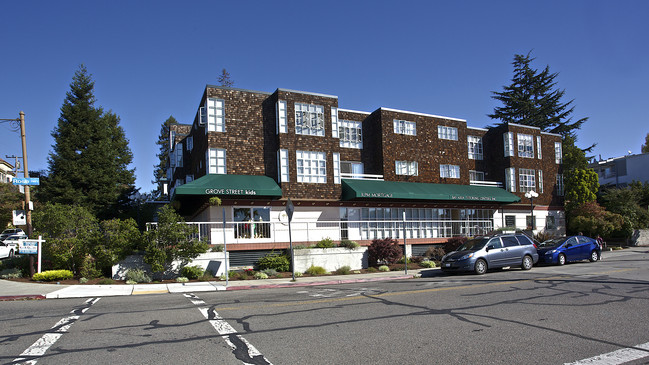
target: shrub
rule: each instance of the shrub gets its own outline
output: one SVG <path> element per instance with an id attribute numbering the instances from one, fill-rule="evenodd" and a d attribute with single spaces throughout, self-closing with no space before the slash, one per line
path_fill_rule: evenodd
<path id="1" fill-rule="evenodd" d="M 185 283 L 189 281 L 189 278 L 182 276 L 177 278 L 176 277 L 176 282 L 181 283 Z"/>
<path id="2" fill-rule="evenodd" d="M 375 267 L 369 267 L 365 270 L 369 273 L 374 273 L 378 271 L 379 270 Z"/>
<path id="3" fill-rule="evenodd" d="M 315 247 L 320 248 L 331 248 L 335 247 L 333 240 L 327 237 L 321 240 L 316 243 Z"/>
<path id="4" fill-rule="evenodd" d="M 132 281 L 136 283 L 149 283 L 152 281 L 151 277 L 147 275 L 145 271 L 140 269 L 130 269 L 126 272 L 125 279 L 128 281 Z"/>
<path id="5" fill-rule="evenodd" d="M 308 268 L 305 272 L 306 274 L 314 276 L 318 275 L 322 275 L 327 274 L 327 272 L 323 267 L 319 266 L 313 266 L 312 264 L 312 266 Z"/>
<path id="6" fill-rule="evenodd" d="M 266 269 L 273 269 L 279 272 L 285 272 L 290 271 L 290 259 L 287 255 L 275 253 L 272 253 L 259 259 L 257 263 L 258 268 L 262 271 Z"/>
<path id="7" fill-rule="evenodd" d="M 453 237 L 449 239 L 448 240 L 444 246 L 444 252 L 447 253 L 454 251 L 460 246 L 466 242 L 468 238 L 464 237 Z"/>
<path id="8" fill-rule="evenodd" d="M 439 261 L 446 253 L 444 249 L 442 247 L 438 246 L 432 246 L 425 252 L 424 256 L 429 258 L 430 259 L 437 260 Z"/>
<path id="9" fill-rule="evenodd" d="M 390 238 L 383 239 L 374 239 L 368 249 L 368 262 L 370 266 L 376 266 L 380 262 L 390 264 L 397 262 L 403 255 L 403 250 L 398 244 L 397 240 Z"/>
<path id="10" fill-rule="evenodd" d="M 88 282 L 90 280 L 86 279 L 88 278 L 82 277 L 79 279 L 79 283 L 82 284 L 84 284 Z"/>
<path id="11" fill-rule="evenodd" d="M 293 249 L 296 250 L 305 249 L 309 249 L 315 246 L 303 245 L 293 245 Z"/>
<path id="12" fill-rule="evenodd" d="M 403 271 L 405 270 L 405 266 L 403 265 L 394 265 L 391 269 L 391 271 Z"/>
<path id="13" fill-rule="evenodd" d="M 17 268 L 11 268 L 9 269 L 5 269 L 1 271 L 0 272 L 0 278 L 3 279 L 8 279 L 21 278 L 22 276 L 22 271 Z"/>
<path id="14" fill-rule="evenodd" d="M 211 270 L 207 270 L 197 279 L 200 281 L 211 281 L 214 277 L 214 275 L 212 271 Z"/>
<path id="15" fill-rule="evenodd" d="M 31 280 L 38 281 L 47 281 L 60 280 L 69 279 L 73 277 L 72 271 L 68 270 L 52 270 L 48 271 L 45 271 L 41 273 L 35 273 Z"/>
<path id="16" fill-rule="evenodd" d="M 128 285 L 133 285 L 138 283 L 132 280 L 126 280 L 125 284 L 126 283 Z"/>
<path id="17" fill-rule="evenodd" d="M 223 252 L 224 250 L 224 246 L 219 244 L 212 246 L 211 251 L 212 252 Z"/>
<path id="18" fill-rule="evenodd" d="M 301 277 L 304 275 L 300 272 L 296 272 L 294 273 L 295 277 Z"/>
<path id="19" fill-rule="evenodd" d="M 382 265 L 378 267 L 378 270 L 383 272 L 387 272 L 390 271 L 390 268 L 386 265 Z"/>
<path id="20" fill-rule="evenodd" d="M 267 275 L 269 277 L 273 277 L 278 276 L 278 272 L 276 270 L 272 269 L 265 269 L 267 270 L 263 270 L 263 273 Z"/>
<path id="21" fill-rule="evenodd" d="M 185 277 L 189 279 L 197 279 L 204 274 L 204 270 L 202 267 L 195 265 L 197 266 L 186 266 L 181 268 L 180 273 L 181 277 Z"/>
<path id="22" fill-rule="evenodd" d="M 101 271 L 97 269 L 95 259 L 91 254 L 86 254 L 81 264 L 81 268 L 79 272 L 82 277 L 91 279 L 101 277 L 102 275 Z"/>
<path id="23" fill-rule="evenodd" d="M 333 272 L 337 275 L 347 275 L 351 273 L 351 267 L 349 266 L 343 266 L 339 268 Z"/>
<path id="24" fill-rule="evenodd" d="M 435 268 L 437 266 L 435 262 L 433 261 L 425 260 L 421 262 L 420 265 L 425 268 Z"/>
<path id="25" fill-rule="evenodd" d="M 357 243 L 357 242 L 349 240 L 342 240 L 339 245 L 339 247 L 343 247 L 352 250 L 357 248 L 361 246 Z"/>
<path id="26" fill-rule="evenodd" d="M 116 281 L 110 278 L 104 278 L 98 281 L 99 286 L 100 285 L 108 285 L 115 284 L 116 282 Z"/>
<path id="27" fill-rule="evenodd" d="M 397 263 L 403 264 L 407 262 L 409 264 L 413 263 L 418 264 L 422 262 L 423 261 L 423 257 L 419 256 L 412 256 L 407 258 L 404 256 L 399 259 Z"/>
<path id="28" fill-rule="evenodd" d="M 262 272 L 257 272 L 254 274 L 254 278 L 257 279 L 268 279 L 269 277 L 266 273 Z"/>

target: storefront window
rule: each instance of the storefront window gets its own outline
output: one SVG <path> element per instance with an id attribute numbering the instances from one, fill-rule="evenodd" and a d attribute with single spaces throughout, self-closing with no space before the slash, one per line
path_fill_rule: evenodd
<path id="1" fill-rule="evenodd" d="M 235 232 L 235 238 L 240 239 L 263 238 L 271 238 L 270 221 L 270 208 L 234 208 Z"/>

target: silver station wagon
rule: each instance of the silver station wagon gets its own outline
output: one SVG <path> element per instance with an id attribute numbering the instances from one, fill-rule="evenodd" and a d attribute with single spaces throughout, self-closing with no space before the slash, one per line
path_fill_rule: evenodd
<path id="1" fill-rule="evenodd" d="M 444 256 L 441 261 L 441 269 L 445 272 L 455 272 L 472 271 L 479 275 L 486 273 L 488 269 L 519 266 L 524 270 L 530 270 L 539 258 L 536 245 L 527 235 L 520 233 L 515 234 L 502 234 L 491 236 L 487 236 L 477 237 L 466 242 L 455 251 L 449 253 Z"/>

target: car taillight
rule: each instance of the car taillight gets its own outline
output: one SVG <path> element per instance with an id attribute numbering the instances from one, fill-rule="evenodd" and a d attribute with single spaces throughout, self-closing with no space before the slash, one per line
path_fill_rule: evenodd
<path id="1" fill-rule="evenodd" d="M 534 243 L 533 242 L 533 246 L 538 249 L 538 246 Z"/>

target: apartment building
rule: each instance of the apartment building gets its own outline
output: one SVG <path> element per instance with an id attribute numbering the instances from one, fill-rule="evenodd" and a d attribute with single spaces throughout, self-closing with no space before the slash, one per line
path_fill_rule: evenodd
<path id="1" fill-rule="evenodd" d="M 11 183 L 14 176 L 14 167 L 8 162 L 2 159 L 0 159 L 0 183 Z"/>
<path id="2" fill-rule="evenodd" d="M 228 250 L 263 250 L 284 248 L 289 244 L 285 207 L 290 198 L 295 208 L 292 222 L 293 242 L 314 242 L 326 237 L 336 241 L 348 239 L 367 245 L 374 238 L 405 238 L 415 254 L 432 244 L 444 242 L 450 237 L 461 235 L 472 236 L 503 227 L 561 232 L 565 230 L 561 167 L 561 137 L 532 127 L 510 124 L 487 129 L 470 127 L 461 119 L 382 107 L 371 112 L 340 108 L 338 96 L 283 89 L 265 92 L 207 85 L 192 123 L 171 127 L 168 173 L 170 199 L 188 220 L 199 224 L 201 234 L 213 243 L 237 243 Z M 532 190 L 539 194 L 532 203 L 524 194 Z M 212 205 L 210 199 L 215 196 L 221 198 L 221 205 Z"/>
<path id="3" fill-rule="evenodd" d="M 630 154 L 623 156 L 607 159 L 603 159 L 593 162 L 589 165 L 598 175 L 600 185 L 604 186 L 625 187 L 629 185 L 634 181 L 643 182 L 641 183 L 649 182 L 649 153 L 641 154 Z"/>

